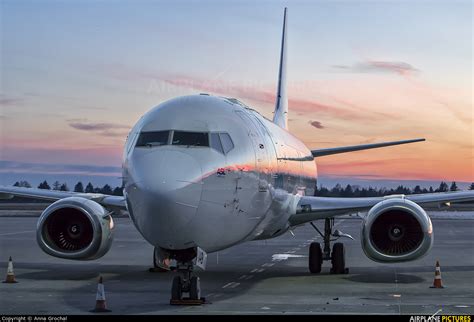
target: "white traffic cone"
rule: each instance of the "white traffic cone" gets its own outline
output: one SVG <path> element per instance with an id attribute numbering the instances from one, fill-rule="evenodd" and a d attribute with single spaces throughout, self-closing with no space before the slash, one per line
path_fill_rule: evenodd
<path id="1" fill-rule="evenodd" d="M 440 265 L 438 260 L 436 263 L 435 274 L 435 276 L 433 284 L 434 285 L 429 288 L 444 288 L 442 281 L 441 274 Z"/>
<path id="2" fill-rule="evenodd" d="M 14 271 L 13 268 L 13 264 L 11 256 L 10 255 L 9 259 L 7 271 L 7 275 L 5 281 L 2 282 L 5 283 L 17 283 L 17 281 L 15 279 Z"/>
<path id="3" fill-rule="evenodd" d="M 94 309 L 89 312 L 111 312 L 111 310 L 107 309 L 106 302 L 105 293 L 102 276 L 100 276 L 99 279 L 96 296 L 96 305 Z"/>

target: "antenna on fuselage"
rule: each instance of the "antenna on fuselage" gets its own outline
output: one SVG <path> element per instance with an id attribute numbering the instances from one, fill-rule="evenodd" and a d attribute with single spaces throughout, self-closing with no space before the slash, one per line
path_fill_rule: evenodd
<path id="1" fill-rule="evenodd" d="M 281 46 L 280 59 L 277 92 L 275 107 L 274 113 L 273 122 L 284 129 L 288 129 L 288 102 L 286 80 L 286 73 L 287 39 L 287 9 L 285 6 L 284 12 L 283 25 Z"/>

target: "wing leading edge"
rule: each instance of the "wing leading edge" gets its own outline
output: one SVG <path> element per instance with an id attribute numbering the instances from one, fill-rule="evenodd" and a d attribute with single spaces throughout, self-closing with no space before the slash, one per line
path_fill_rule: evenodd
<path id="1" fill-rule="evenodd" d="M 350 146 L 339 147 L 313 150 L 311 151 L 314 158 L 324 156 L 335 154 L 364 150 L 384 147 L 398 145 L 418 142 L 425 141 L 424 137 L 423 138 L 416 139 L 397 141 L 385 142 L 379 143 L 369 144 Z"/>
<path id="2" fill-rule="evenodd" d="M 356 198 L 346 198 L 305 196 L 301 197 L 297 205 L 296 213 L 290 217 L 290 223 L 292 226 L 301 224 L 315 220 L 333 217 L 351 213 L 362 212 L 367 211 L 376 204 L 389 198 L 397 197 L 397 194 L 392 196 L 380 197 Z M 469 202 L 474 202 L 474 191 L 460 191 L 458 192 L 435 193 L 398 196 L 412 201 L 421 206 L 436 205 L 440 205 L 444 203 Z"/>
<path id="3" fill-rule="evenodd" d="M 17 187 L 12 187 L 0 186 L 0 199 L 10 199 L 15 196 L 53 201 L 69 197 L 80 197 L 94 201 L 107 208 L 116 208 L 122 210 L 126 210 L 126 202 L 124 196 L 116 196 L 94 193 L 81 193 L 64 191 L 60 191 L 41 189 Z"/>

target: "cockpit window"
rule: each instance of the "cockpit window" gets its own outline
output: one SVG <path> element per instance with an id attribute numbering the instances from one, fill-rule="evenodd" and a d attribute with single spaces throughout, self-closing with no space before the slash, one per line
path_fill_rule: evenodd
<path id="1" fill-rule="evenodd" d="M 219 133 L 220 140 L 225 154 L 226 154 L 235 147 L 230 136 L 228 133 Z"/>
<path id="2" fill-rule="evenodd" d="M 209 134 L 204 132 L 192 132 L 174 131 L 173 135 L 172 144 L 173 145 L 197 146 L 204 146 L 209 147 Z"/>
<path id="3" fill-rule="evenodd" d="M 140 133 L 139 137 L 136 144 L 137 147 L 142 147 L 146 146 L 150 147 L 155 146 L 167 145 L 168 143 L 170 131 L 155 131 L 153 132 L 144 132 Z"/>
<path id="4" fill-rule="evenodd" d="M 223 154 L 224 152 L 218 133 L 211 133 L 210 136 L 210 147 Z"/>

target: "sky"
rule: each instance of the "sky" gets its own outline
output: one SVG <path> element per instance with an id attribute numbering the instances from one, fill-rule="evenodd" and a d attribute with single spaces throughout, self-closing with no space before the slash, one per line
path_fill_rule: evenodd
<path id="1" fill-rule="evenodd" d="M 317 160 L 319 175 L 334 180 L 391 181 L 474 181 L 473 36 L 473 10 L 471 1 L 193 1 L 122 1 L 97 0 L 57 1 L 0 0 L 0 126 L 0 184 L 9 184 L 26 177 L 37 183 L 42 178 L 83 178 L 115 183 L 119 182 L 122 148 L 129 130 L 147 110 L 170 98 L 203 92 L 237 98 L 271 119 L 276 88 L 283 8 L 288 7 L 288 82 L 290 131 L 312 149 L 423 137 L 428 141 L 423 143 L 326 157 Z"/>

